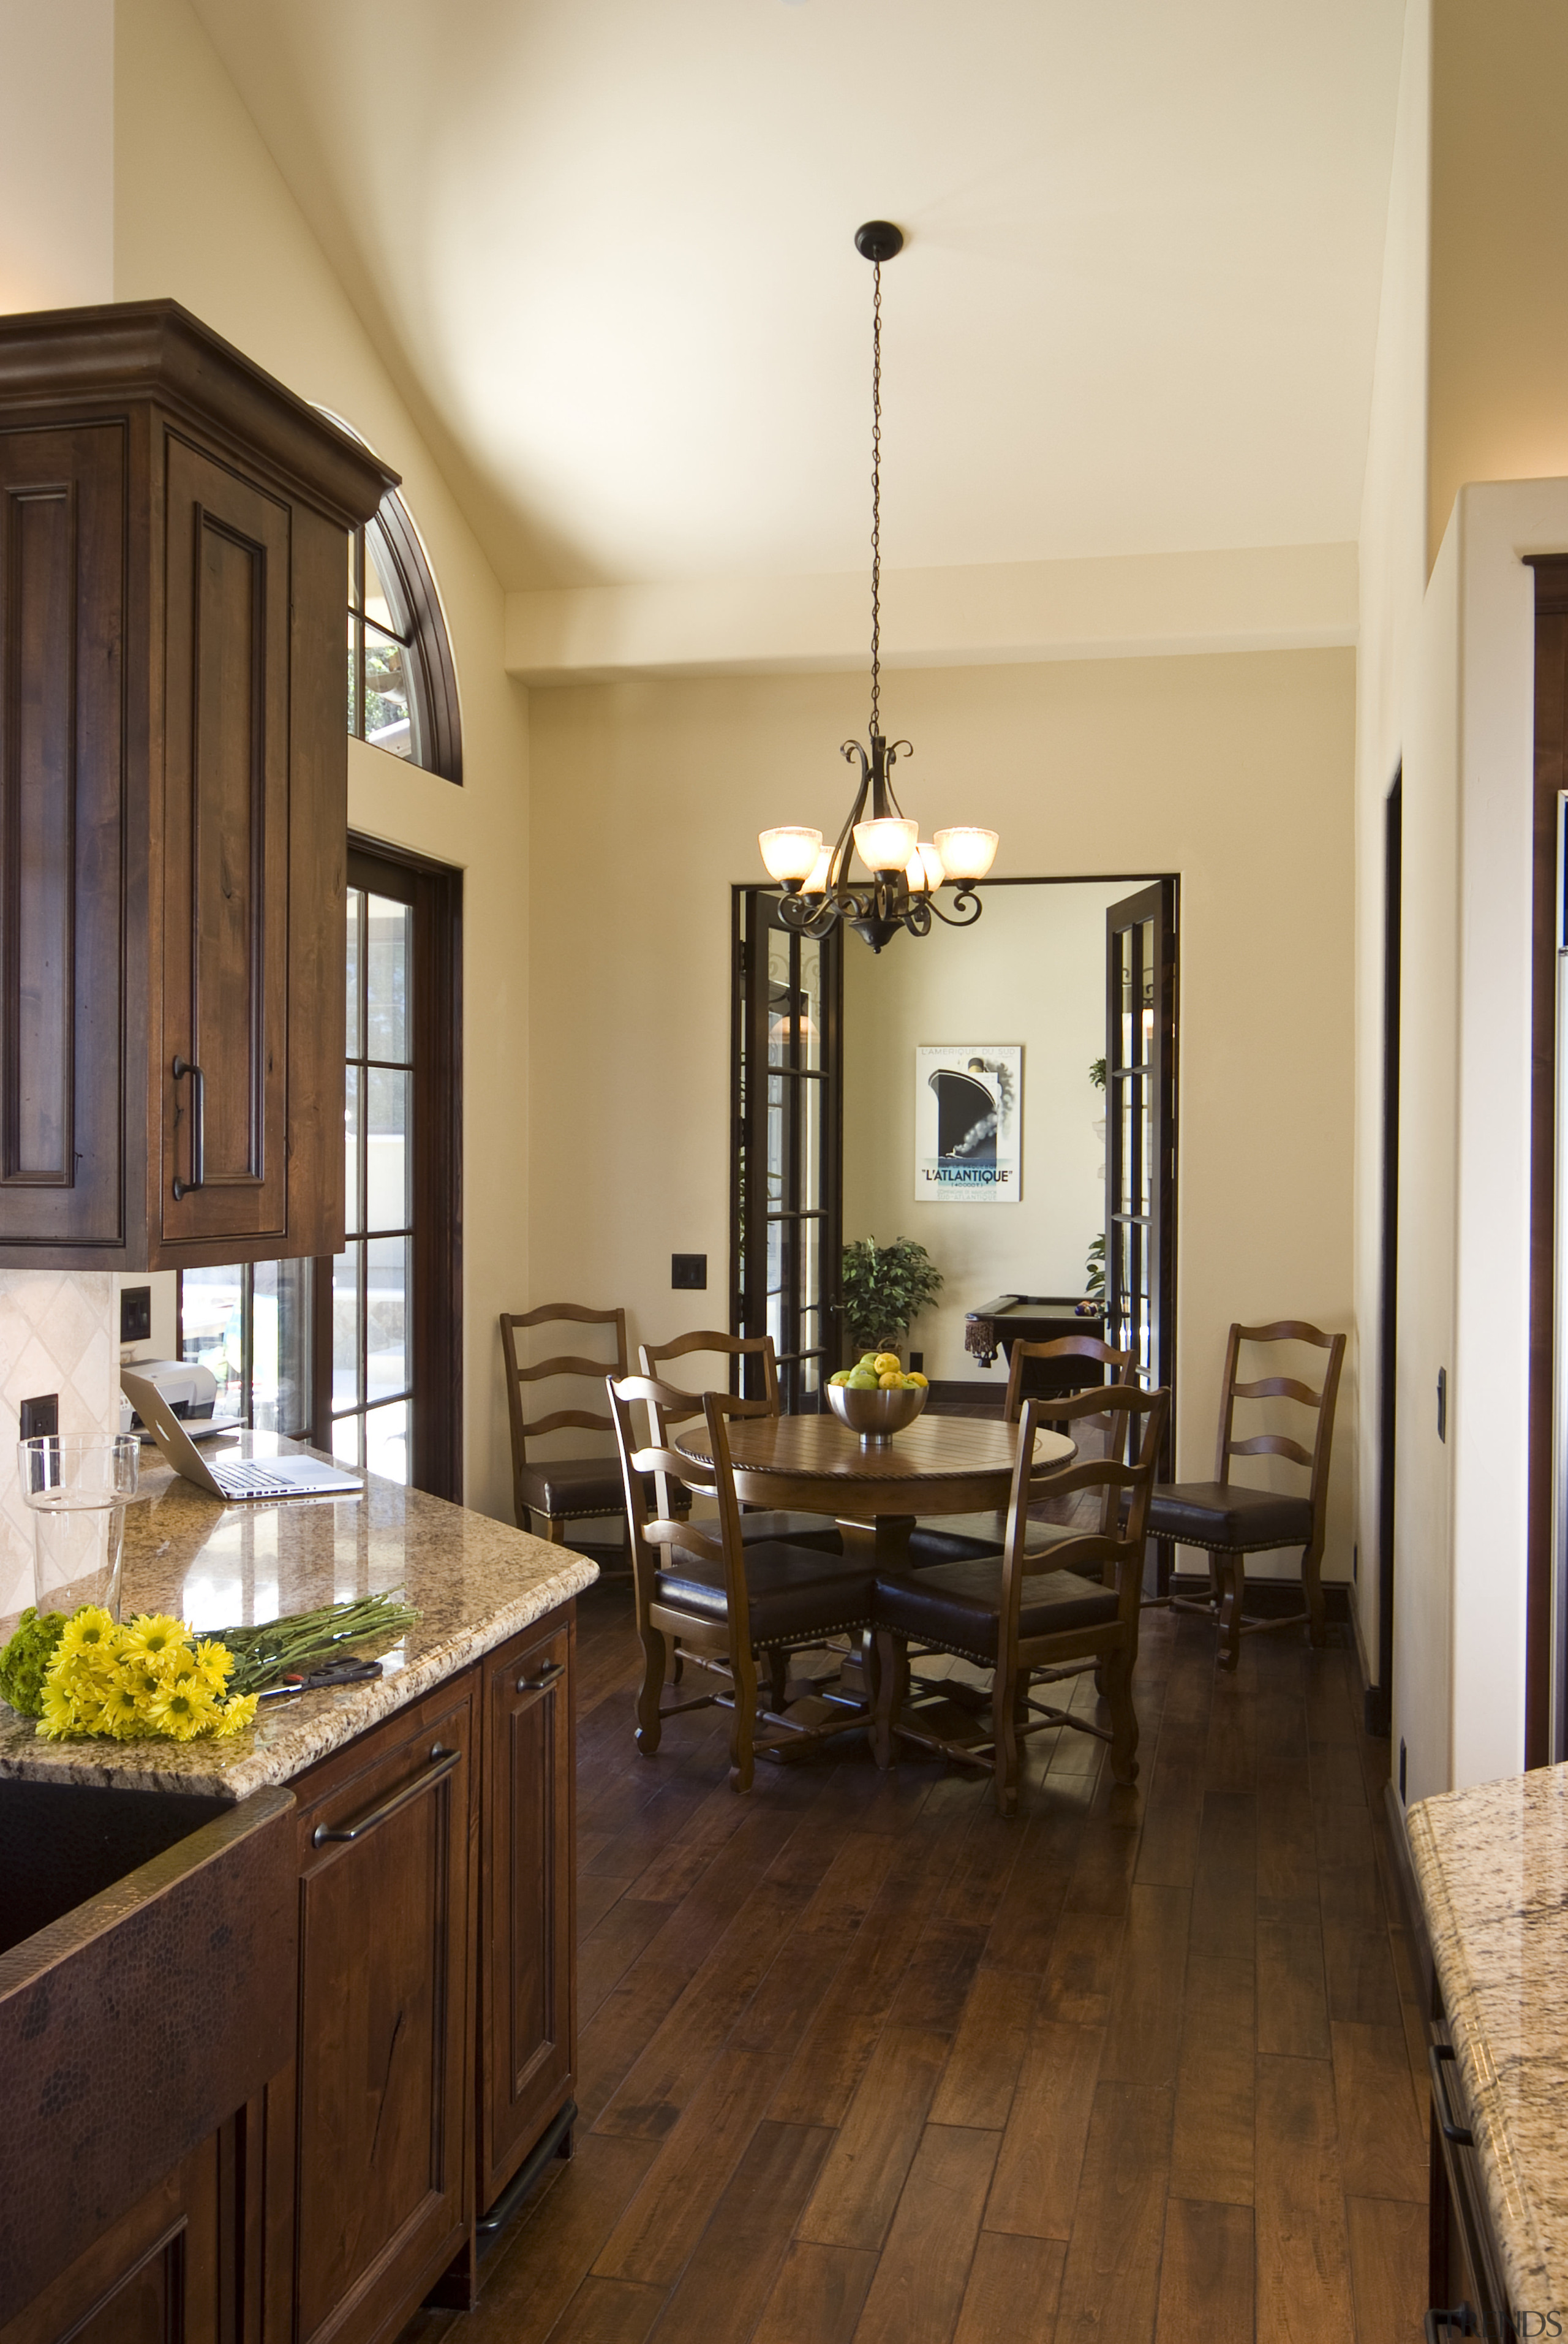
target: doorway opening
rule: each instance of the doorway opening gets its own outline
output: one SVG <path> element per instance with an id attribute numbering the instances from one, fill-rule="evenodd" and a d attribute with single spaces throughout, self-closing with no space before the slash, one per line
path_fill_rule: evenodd
<path id="1" fill-rule="evenodd" d="M 870 954 L 836 931 L 817 945 L 781 926 L 774 889 L 734 890 L 732 1328 L 775 1336 L 788 1409 L 810 1409 L 850 1348 L 839 1293 L 845 1240 L 915 1238 L 942 1273 L 942 1292 L 910 1330 L 908 1359 L 930 1378 L 932 1408 L 992 1414 L 1002 1405 L 1008 1330 L 988 1341 L 986 1305 L 1026 1297 L 1064 1330 L 1099 1332 L 1133 1353 L 1140 1379 L 1175 1386 L 1177 879 L 1130 876 L 987 882 L 980 922 Z M 916 1104 L 925 1106 L 931 1164 L 922 1159 Z"/>

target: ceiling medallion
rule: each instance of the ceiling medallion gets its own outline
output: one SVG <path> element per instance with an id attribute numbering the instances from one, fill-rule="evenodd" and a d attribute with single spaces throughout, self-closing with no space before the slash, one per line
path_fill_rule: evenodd
<path id="1" fill-rule="evenodd" d="M 873 264 L 870 719 L 868 751 L 858 739 L 844 743 L 841 754 L 859 767 L 859 788 L 848 818 L 830 853 L 818 830 L 798 825 L 777 827 L 759 833 L 759 844 L 769 875 L 785 888 L 779 915 L 787 925 L 809 935 L 822 936 L 840 919 L 854 928 L 877 953 L 902 926 L 917 936 L 930 933 L 933 916 L 958 927 L 974 924 L 982 908 L 975 885 L 988 874 L 999 846 L 995 831 L 966 825 L 938 830 L 932 842 L 920 841 L 918 823 L 901 813 L 890 778 L 899 756 L 914 753 L 908 741 L 888 742 L 881 733 L 879 712 L 879 535 L 881 265 L 902 250 L 903 232 L 892 223 L 873 220 L 859 227 L 854 237 L 857 249 Z M 850 882 L 851 850 L 857 850 L 869 879 Z M 943 908 L 938 892 L 949 882 L 955 885 L 951 912 Z"/>

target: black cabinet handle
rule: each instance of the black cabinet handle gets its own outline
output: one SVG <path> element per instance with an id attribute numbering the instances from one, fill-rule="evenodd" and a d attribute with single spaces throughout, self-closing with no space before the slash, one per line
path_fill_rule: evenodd
<path id="1" fill-rule="evenodd" d="M 205 1077 L 199 1066 L 176 1054 L 172 1066 L 173 1077 L 177 1082 L 188 1075 L 192 1080 L 191 1179 L 184 1182 L 176 1174 L 172 1185 L 176 1201 L 202 1187 L 205 1175 Z"/>
<path id="2" fill-rule="evenodd" d="M 1471 2308 L 1468 2304 L 1444 2309 L 1430 2309 L 1424 2316 L 1426 2344 L 1445 2344 L 1445 2338 L 1455 2334 L 1464 2337 L 1473 2337 L 1479 2334 Z"/>
<path id="3" fill-rule="evenodd" d="M 1432 2046 L 1429 2051 L 1429 2064 L 1435 2112 L 1440 2128 L 1445 2139 L 1457 2147 L 1474 2147 L 1473 2133 L 1454 2118 L 1448 2093 L 1445 2068 L 1455 2060 L 1452 2047 L 1445 2044 Z M 1446 2319 L 1452 2315 L 1445 2313 L 1441 2316 Z"/>
<path id="4" fill-rule="evenodd" d="M 353 1842 L 366 1835 L 457 1766 L 463 1754 L 460 1749 L 446 1749 L 437 1743 L 431 1750 L 426 1770 L 409 1780 L 387 1799 L 346 1825 L 318 1825 L 312 1834 L 312 1844 L 318 1847 L 330 1842 Z"/>
<path id="5" fill-rule="evenodd" d="M 543 1691 L 564 1674 L 564 1663 L 553 1661 L 545 1664 L 537 1677 L 522 1676 L 517 1681 L 516 1689 L 518 1692 Z"/>

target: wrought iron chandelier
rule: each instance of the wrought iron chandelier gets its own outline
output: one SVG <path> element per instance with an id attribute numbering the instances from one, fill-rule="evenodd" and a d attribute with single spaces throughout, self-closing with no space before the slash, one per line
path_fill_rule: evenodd
<path id="1" fill-rule="evenodd" d="M 901 926 L 916 936 L 930 933 L 934 916 L 955 927 L 971 925 L 983 909 L 975 887 L 990 870 L 999 844 L 996 832 L 966 824 L 938 830 L 932 842 L 920 841 L 918 823 L 902 814 L 890 779 L 898 758 L 914 753 L 909 741 L 886 741 L 879 727 L 879 539 L 881 266 L 900 252 L 905 239 L 897 225 L 877 220 L 860 226 L 854 237 L 857 249 L 873 264 L 870 719 L 868 749 L 857 739 L 842 743 L 842 756 L 859 767 L 859 787 L 849 813 L 830 852 L 819 830 L 791 824 L 762 831 L 758 841 L 769 874 L 785 889 L 779 916 L 789 927 L 820 938 L 839 920 L 849 923 L 878 954 Z M 851 851 L 858 851 L 869 879 L 850 882 Z M 951 911 L 943 908 L 938 892 L 949 882 L 955 886 Z"/>

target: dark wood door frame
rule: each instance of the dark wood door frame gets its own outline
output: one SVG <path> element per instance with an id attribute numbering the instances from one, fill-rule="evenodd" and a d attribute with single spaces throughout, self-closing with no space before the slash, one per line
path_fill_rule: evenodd
<path id="1" fill-rule="evenodd" d="M 410 1339 L 415 1404 L 408 1477 L 413 1487 L 460 1503 L 463 1485 L 462 1198 L 462 872 L 360 834 L 349 834 L 349 885 L 368 885 L 410 904 L 415 914 L 414 1060 L 415 1068 L 413 1309 Z M 315 1443 L 331 1449 L 332 1350 L 331 1260 L 317 1261 L 312 1387 Z M 440 1103 L 434 1114 L 423 1105 L 432 1096 Z"/>
<path id="2" fill-rule="evenodd" d="M 1524 1763 L 1527 1769 L 1550 1763 L 1562 1753 L 1553 1747 L 1553 1583 L 1557 1570 L 1554 1481 L 1557 1212 L 1557 1001 L 1559 954 L 1564 934 L 1560 889 L 1560 799 L 1568 786 L 1568 555 L 1534 558 L 1536 612 L 1532 881 L 1532 1055 L 1530 1147 L 1529 1359 Z"/>

